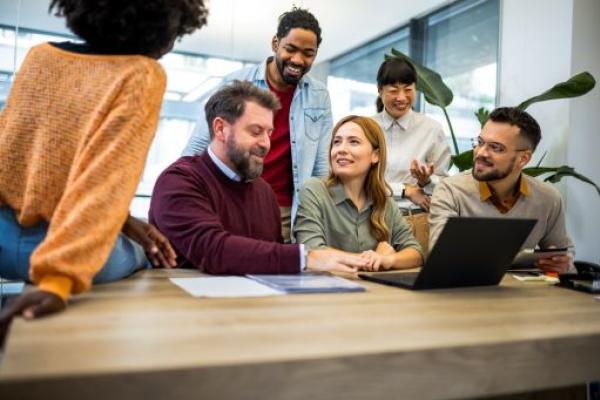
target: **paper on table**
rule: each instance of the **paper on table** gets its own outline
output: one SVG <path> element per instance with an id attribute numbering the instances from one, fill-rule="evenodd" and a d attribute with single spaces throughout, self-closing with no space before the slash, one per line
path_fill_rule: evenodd
<path id="1" fill-rule="evenodd" d="M 286 294 L 247 278 L 235 276 L 229 276 L 227 277 L 207 277 L 185 278 L 171 278 L 170 280 L 176 285 L 180 287 L 190 294 L 195 297 L 256 297 L 280 295 Z"/>

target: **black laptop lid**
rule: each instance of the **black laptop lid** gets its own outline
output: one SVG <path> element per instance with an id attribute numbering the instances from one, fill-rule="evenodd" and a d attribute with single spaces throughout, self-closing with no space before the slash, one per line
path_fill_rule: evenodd
<path id="1" fill-rule="evenodd" d="M 534 227 L 537 221 L 532 219 L 459 217 L 450 217 L 447 222 L 418 277 L 414 285 L 415 289 L 445 288 L 452 287 L 495 285 L 499 283 L 507 269 Z"/>

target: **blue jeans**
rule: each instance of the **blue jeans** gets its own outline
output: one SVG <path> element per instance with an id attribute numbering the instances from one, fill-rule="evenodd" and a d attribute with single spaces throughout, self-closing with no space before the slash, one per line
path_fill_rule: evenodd
<path id="1" fill-rule="evenodd" d="M 29 281 L 30 256 L 46 236 L 48 225 L 44 220 L 34 226 L 28 227 L 23 227 L 17 222 L 15 214 L 11 208 L 4 206 L 0 206 L 0 277 L 9 280 L 16 280 Z M 148 265 L 143 248 L 123 234 L 119 234 L 108 260 L 94 278 L 93 283 L 104 283 L 119 280 Z"/>

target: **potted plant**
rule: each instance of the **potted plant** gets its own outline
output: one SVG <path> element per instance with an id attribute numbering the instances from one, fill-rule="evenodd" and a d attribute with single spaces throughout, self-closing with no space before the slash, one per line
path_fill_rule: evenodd
<path id="1" fill-rule="evenodd" d="M 452 157 L 452 163 L 461 171 L 471 169 L 473 165 L 473 150 L 460 153 L 455 134 L 447 109 L 453 99 L 453 94 L 451 90 L 443 81 L 438 73 L 416 62 L 402 52 L 392 48 L 390 56 L 386 54 L 385 58 L 397 57 L 409 62 L 415 67 L 418 76 L 417 89 L 423 93 L 426 101 L 430 104 L 440 107 L 443 112 L 449 128 L 453 145 L 454 153 Z M 538 95 L 525 100 L 516 107 L 522 110 L 537 102 L 576 97 L 586 94 L 594 88 L 596 82 L 593 76 L 588 72 L 582 72 L 565 81 L 555 85 L 548 90 Z M 600 188 L 590 179 L 576 172 L 574 168 L 566 165 L 556 167 L 540 165 L 544 158 L 545 153 L 536 166 L 525 168 L 523 172 L 531 176 L 545 176 L 544 181 L 555 183 L 568 176 L 573 177 L 594 186 L 600 196 Z M 485 108 L 481 108 L 474 113 L 482 127 L 487 120 L 490 111 Z"/>

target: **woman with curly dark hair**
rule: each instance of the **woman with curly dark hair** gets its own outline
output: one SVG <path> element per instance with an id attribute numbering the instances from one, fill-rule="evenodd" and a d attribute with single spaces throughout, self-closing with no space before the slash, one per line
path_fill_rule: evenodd
<path id="1" fill-rule="evenodd" d="M 128 209 L 143 169 L 146 156 L 155 132 L 165 87 L 165 73 L 156 60 L 171 49 L 176 39 L 201 27 L 206 23 L 207 11 L 203 0 L 52 0 L 49 9 L 66 18 L 67 25 L 84 43 L 44 43 L 31 49 L 17 75 L 0 119 L 0 273 L 2 278 L 31 280 L 39 289 L 25 293 L 0 315 L 0 339 L 12 316 L 19 314 L 31 318 L 63 309 L 69 296 L 89 289 L 92 283 L 116 280 L 128 275 L 143 263 L 143 249 L 120 232 L 128 218 Z M 150 238 L 168 255 L 173 251 L 156 235 Z"/>

